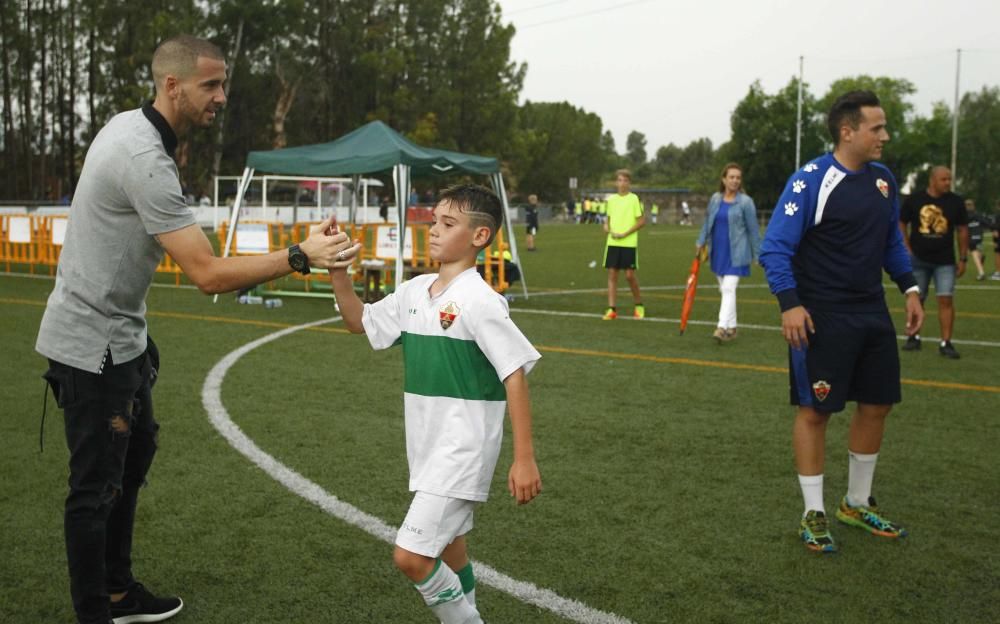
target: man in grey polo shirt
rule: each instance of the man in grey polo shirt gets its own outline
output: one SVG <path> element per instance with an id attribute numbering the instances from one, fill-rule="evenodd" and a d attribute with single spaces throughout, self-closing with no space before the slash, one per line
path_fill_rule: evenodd
<path id="1" fill-rule="evenodd" d="M 221 51 L 208 41 L 184 35 L 162 42 L 151 60 L 157 98 L 141 108 L 116 115 L 98 134 L 89 148 L 74 197 L 54 289 L 49 298 L 35 348 L 50 361 L 47 378 L 65 415 L 65 434 L 70 453 L 69 493 L 65 505 L 64 528 L 73 604 L 80 624 L 154 622 L 170 618 L 184 606 L 179 597 L 157 598 L 132 576 L 131 549 L 137 495 L 155 454 L 158 425 L 154 418 L 151 393 L 159 363 L 158 352 L 146 332 L 145 299 L 155 271 L 166 250 L 203 293 L 228 292 L 287 275 L 294 269 L 307 274 L 310 266 L 334 268 L 348 265 L 360 247 L 338 232 L 330 220 L 314 228 L 306 241 L 285 251 L 254 257 L 218 258 L 184 200 L 173 155 L 178 139 L 193 128 L 208 128 L 227 99 L 223 89 L 227 69 Z"/>

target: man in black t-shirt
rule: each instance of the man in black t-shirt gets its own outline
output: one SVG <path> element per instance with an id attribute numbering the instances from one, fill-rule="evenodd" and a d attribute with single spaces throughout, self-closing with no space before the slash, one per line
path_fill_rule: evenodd
<path id="1" fill-rule="evenodd" d="M 952 174 L 947 167 L 937 166 L 932 169 L 927 189 L 913 193 L 904 203 L 900 216 L 900 227 L 906 245 L 910 252 L 914 275 L 917 280 L 922 301 L 927 299 L 931 277 L 933 278 L 937 300 L 941 333 L 940 355 L 957 360 L 959 355 L 951 343 L 954 320 L 953 292 L 955 280 L 965 273 L 969 243 L 968 218 L 962 198 L 951 192 Z M 907 351 L 919 350 L 921 345 L 919 335 L 909 337 L 903 349 Z M 959 260 L 956 268 L 954 250 L 954 232 L 958 230 Z"/>

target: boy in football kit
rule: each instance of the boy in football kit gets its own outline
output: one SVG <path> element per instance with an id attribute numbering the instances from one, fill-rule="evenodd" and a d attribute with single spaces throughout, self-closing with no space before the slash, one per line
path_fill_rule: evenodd
<path id="1" fill-rule="evenodd" d="M 346 326 L 352 333 L 364 333 L 375 350 L 402 344 L 405 371 L 404 405 L 410 490 L 416 493 L 397 535 L 393 562 L 411 580 L 437 618 L 446 624 L 472 624 L 482 622 L 475 604 L 475 581 L 464 538 L 472 528 L 475 505 L 486 500 L 501 445 L 505 407 L 509 406 L 514 458 L 508 477 L 508 488 L 519 504 L 526 504 L 541 492 L 541 481 L 533 450 L 530 409 L 526 375 L 541 356 L 510 319 L 507 301 L 490 287 L 475 270 L 476 255 L 493 240 L 503 221 L 501 199 L 484 187 L 466 184 L 445 189 L 434 209 L 429 244 L 431 258 L 441 263 L 439 273 L 422 275 L 399 285 L 396 291 L 375 304 L 362 304 L 345 270 L 330 271 L 331 281 Z"/>
<path id="2" fill-rule="evenodd" d="M 603 320 L 613 320 L 617 318 L 617 291 L 619 271 L 624 269 L 626 279 L 630 287 L 634 303 L 633 317 L 642 320 L 645 316 L 645 309 L 641 301 L 640 287 L 635 273 L 638 267 L 638 231 L 646 224 L 642 205 L 637 195 L 631 192 L 631 173 L 627 170 L 623 169 L 616 172 L 616 181 L 617 193 L 607 199 L 606 215 L 608 219 L 602 224 L 607 235 L 603 266 L 608 269 L 608 306 L 603 316 Z"/>
<path id="3" fill-rule="evenodd" d="M 847 401 L 857 401 L 848 434 L 849 468 L 847 493 L 835 514 L 839 521 L 886 538 L 904 537 L 907 531 L 884 517 L 870 493 L 888 411 L 901 400 L 899 355 L 882 285 L 883 268 L 906 297 L 906 335 L 916 334 L 924 319 L 918 288 L 897 221 L 899 215 L 898 190 L 891 172 L 877 161 L 888 138 L 884 111 L 874 93 L 856 90 L 838 98 L 829 112 L 828 123 L 835 150 L 814 160 L 792 175 L 779 199 L 762 243 L 760 258 L 772 293 L 777 297 L 782 313 L 782 330 L 789 347 L 791 404 L 798 406 L 792 433 L 795 461 L 805 506 L 798 533 L 808 549 L 833 553 L 837 548 L 828 527 L 823 501 L 823 474 L 826 426 L 832 413 L 842 411 Z"/>

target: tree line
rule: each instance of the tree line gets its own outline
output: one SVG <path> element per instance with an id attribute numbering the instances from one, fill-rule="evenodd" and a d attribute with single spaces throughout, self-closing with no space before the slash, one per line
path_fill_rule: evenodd
<path id="1" fill-rule="evenodd" d="M 504 23 L 496 0 L 156 0 L 145 3 L 124 3 L 107 0 L 20 0 L 0 3 L 0 86 L 3 90 L 0 141 L 0 199 L 55 201 L 72 193 L 89 142 L 115 113 L 137 107 L 154 96 L 149 64 L 158 41 L 182 32 L 211 39 L 227 54 L 229 103 L 210 132 L 188 134 L 178 147 L 177 159 L 183 185 L 193 194 L 209 193 L 213 176 L 241 171 L 248 151 L 331 141 L 368 121 L 380 119 L 419 144 L 499 157 L 512 190 L 556 202 L 566 199 L 571 176 L 587 187 L 611 186 L 616 167 L 631 166 L 637 185 L 685 187 L 703 193 L 715 189 L 722 164 L 733 159 L 744 166 L 744 185 L 762 207 L 772 205 L 794 165 L 797 81 L 770 95 L 756 81 L 731 115 L 731 139 L 718 147 L 705 137 L 682 147 L 669 143 L 648 156 L 645 137 L 639 130 L 628 134 L 625 154 L 616 153 L 614 138 L 599 116 L 566 102 L 518 102 L 528 65 L 511 61 L 510 49 L 515 27 Z M 830 147 L 822 117 L 835 94 L 854 87 L 872 87 L 883 99 L 893 139 L 886 148 L 886 161 L 901 181 L 925 171 L 926 164 L 950 162 L 951 112 L 945 104 L 937 105 L 929 117 L 916 116 L 909 100 L 916 88 L 906 80 L 863 76 L 838 80 L 821 99 L 804 88 L 803 161 Z M 988 207 L 1000 197 L 1000 181 L 995 170 L 1000 159 L 1000 92 L 994 88 L 964 95 L 960 111 L 958 189 Z"/>
<path id="2" fill-rule="evenodd" d="M 0 176 L 4 198 L 54 199 L 71 192 L 90 141 L 107 120 L 117 112 L 138 107 L 154 95 L 149 67 L 152 54 L 159 41 L 181 32 L 209 38 L 224 50 L 229 68 L 228 104 L 212 132 L 189 134 L 178 147 L 177 160 L 183 183 L 194 192 L 207 190 L 213 174 L 241 171 L 248 151 L 330 141 L 368 121 L 381 119 L 418 143 L 462 151 L 500 156 L 505 162 L 514 162 L 520 146 L 537 149 L 537 140 L 511 140 L 522 109 L 517 103 L 527 66 L 510 61 L 510 43 L 515 29 L 502 23 L 499 5 L 492 0 L 296 0 L 249 2 L 238 0 L 158 0 L 138 4 L 105 0 L 20 0 L 0 3 L 0 71 L 3 89 Z"/>
<path id="3" fill-rule="evenodd" d="M 639 180 L 648 185 L 671 184 L 704 193 L 715 191 L 723 164 L 734 160 L 744 168 L 743 184 L 760 209 L 772 209 L 795 165 L 798 91 L 798 78 L 794 79 L 773 95 L 765 92 L 759 81 L 753 82 L 730 116 L 730 140 L 714 148 L 709 138 L 696 139 L 683 148 L 672 144 L 659 148 L 652 159 L 646 157 L 644 136 L 636 130 L 629 135 L 622 162 L 636 169 Z M 951 164 L 952 108 L 940 101 L 927 116 L 917 114 L 911 99 L 917 87 L 906 79 L 862 75 L 835 80 L 821 99 L 812 94 L 807 83 L 803 84 L 801 164 L 834 147 L 826 126 L 826 115 L 837 96 L 854 89 L 872 89 L 881 99 L 891 139 L 884 149 L 883 160 L 901 184 L 916 189 L 926 187 L 930 166 Z M 1000 196 L 1000 87 L 987 87 L 978 92 L 966 93 L 960 100 L 959 112 L 956 191 L 975 200 L 980 211 L 996 211 Z"/>

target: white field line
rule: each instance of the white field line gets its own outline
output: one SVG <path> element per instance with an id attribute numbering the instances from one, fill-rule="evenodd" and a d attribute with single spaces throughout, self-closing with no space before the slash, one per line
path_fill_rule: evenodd
<path id="1" fill-rule="evenodd" d="M 602 314 L 529 309 L 511 307 L 512 311 L 534 314 L 587 318 L 600 318 Z M 591 293 L 605 293 L 607 288 L 545 291 L 534 293 L 529 293 L 531 297 L 539 297 Z M 1000 347 L 1000 342 L 956 339 L 952 338 L 952 342 L 959 345 L 980 346 L 994 348 Z M 0 272 L 0 276 L 53 280 L 53 277 L 46 275 L 36 275 L 7 272 Z M 780 331 L 780 327 L 763 325 L 743 324 L 738 328 L 769 331 Z M 683 290 L 686 285 L 645 286 L 644 290 Z M 983 285 L 984 286 L 956 286 L 957 289 L 968 290 L 1000 290 L 1000 287 Z M 661 322 L 679 324 L 680 320 L 675 318 L 668 318 L 646 317 L 643 322 Z M 153 283 L 152 287 L 197 289 L 191 285 L 176 286 L 168 284 L 159 284 Z M 708 321 L 688 320 L 689 325 L 712 326 L 716 323 Z M 767 284 L 747 284 L 737 287 L 741 289 L 748 288 L 766 288 Z M 941 339 L 931 336 L 921 336 L 928 345 L 932 345 Z M 897 340 L 906 341 L 906 336 L 897 334 Z M 636 320 L 624 315 L 621 319 L 630 320 Z M 621 290 L 627 290 L 624 286 Z"/>
<path id="2" fill-rule="evenodd" d="M 510 310 L 517 313 L 597 319 L 601 319 L 603 315 L 599 313 L 589 313 L 521 308 L 512 306 Z M 680 324 L 680 318 L 671 318 L 651 317 L 647 316 L 643 319 L 634 319 L 626 314 L 619 317 L 615 322 L 622 320 L 646 323 L 661 323 Z M 1000 342 L 990 341 L 969 340 L 953 339 L 952 344 L 1000 348 Z M 781 328 L 776 326 L 753 324 L 739 324 L 738 328 L 742 330 L 746 329 L 781 332 Z M 717 322 L 709 321 L 689 320 L 687 325 L 710 326 L 715 327 Z M 935 345 L 941 339 L 936 337 L 921 335 L 922 341 L 931 346 Z M 897 340 L 905 341 L 907 337 L 903 335 L 897 335 Z"/>
<path id="3" fill-rule="evenodd" d="M 568 294 L 601 293 L 606 292 L 606 287 L 596 288 L 568 290 L 544 290 L 536 292 L 529 291 L 529 297 L 563 295 Z M 31 279 L 54 280 L 54 276 L 39 274 L 30 274 L 0 271 L 0 277 L 15 277 Z M 1000 290 L 1000 285 L 995 286 L 986 284 L 980 285 L 959 285 L 954 286 L 956 290 L 975 291 L 992 291 Z M 642 286 L 642 290 L 683 290 L 687 287 L 683 284 L 678 285 Z M 152 283 L 151 287 L 164 288 L 174 288 L 196 290 L 196 286 L 189 284 L 176 285 L 167 283 Z M 738 285 L 738 289 L 767 288 L 767 284 L 759 283 Z M 892 292 L 895 287 L 892 283 L 885 284 L 888 291 Z M 619 291 L 628 291 L 627 285 L 621 285 Z"/>
<path id="4" fill-rule="evenodd" d="M 241 358 L 254 349 L 295 332 L 316 326 L 337 321 L 341 317 L 334 317 L 283 329 L 248 343 L 226 355 L 212 368 L 205 380 L 202 390 L 202 401 L 211 423 L 230 445 L 290 491 L 316 505 L 329 514 L 389 544 L 394 544 L 397 529 L 326 492 L 323 488 L 285 465 L 261 449 L 233 422 L 221 400 L 221 389 L 226 373 Z M 529 582 L 514 579 L 479 561 L 474 561 L 477 581 L 506 593 L 524 602 L 550 611 L 571 621 L 583 624 L 633 624 L 631 620 L 611 613 L 602 612 L 575 600 L 562 597 L 549 590 L 537 586 Z"/>
<path id="5" fill-rule="evenodd" d="M 607 287 L 595 287 L 597 288 L 564 289 L 545 289 L 537 291 L 529 291 L 529 297 L 547 297 L 563 295 L 586 294 L 598 294 L 607 292 Z M 955 285 L 956 290 L 971 291 L 1000 291 L 1000 285 Z M 674 285 L 642 286 L 642 290 L 659 291 L 682 290 L 686 288 L 686 284 L 676 284 Z M 740 284 L 737 289 L 763 289 L 769 286 L 764 283 L 753 283 L 749 284 Z M 893 283 L 884 284 L 888 293 L 898 292 Z M 714 283 L 707 281 L 702 283 L 701 288 L 715 288 Z M 618 287 L 618 292 L 628 292 L 629 288 L 626 283 Z M 514 293 L 518 299 L 524 296 Z"/>

